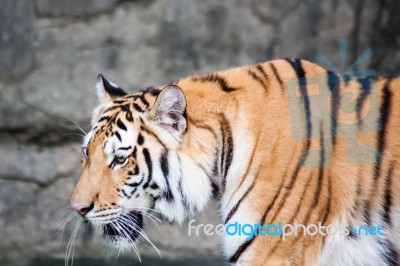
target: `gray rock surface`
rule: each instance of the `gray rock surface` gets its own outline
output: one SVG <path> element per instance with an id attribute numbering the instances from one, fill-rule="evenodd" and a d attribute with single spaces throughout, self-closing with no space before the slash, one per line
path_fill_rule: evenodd
<path id="1" fill-rule="evenodd" d="M 364 0 L 330 0 L 326 1 L 308 0 L 297 1 L 255 0 L 248 1 L 232 0 L 211 1 L 159 0 L 120 1 L 114 0 L 66 1 L 34 0 L 3 0 L 0 9 L 0 237 L 0 265 L 50 265 L 62 259 L 74 223 L 67 223 L 62 240 L 56 233 L 58 224 L 68 215 L 71 209 L 61 209 L 68 206 L 69 198 L 79 174 L 80 138 L 72 120 L 88 130 L 91 112 L 97 101 L 94 89 L 96 75 L 100 72 L 131 92 L 152 85 L 166 84 L 178 78 L 194 73 L 200 73 L 282 57 L 298 57 L 315 61 L 315 55 L 319 50 L 340 67 L 339 38 L 347 38 L 349 43 L 346 66 L 350 65 L 369 47 L 375 55 L 363 64 L 359 68 L 371 68 L 380 73 L 389 74 L 399 73 L 400 57 L 399 3 L 395 0 L 382 1 Z M 155 225 L 148 221 L 148 234 L 163 252 L 164 256 L 173 260 L 181 257 L 220 258 L 220 245 L 218 237 L 187 236 L 187 224 L 180 226 L 160 225 L 165 238 L 161 237 Z M 93 256 L 104 259 L 98 232 L 91 230 L 81 230 L 77 242 L 77 257 Z M 211 205 L 198 219 L 199 223 L 218 222 L 215 205 Z M 142 251 L 150 257 L 156 256 L 149 245 L 142 245 Z M 40 261 L 45 257 L 51 257 L 49 264 Z"/>
<path id="2" fill-rule="evenodd" d="M 32 4 L 32 2 L 28 0 L 20 0 L 16 1 L 12 0 L 3 0 L 1 4 L 0 13 L 0 66 L 0 81 L 12 81 L 24 76 L 33 67 L 35 60 L 35 55 L 33 46 L 35 25 L 35 16 Z"/>
<path id="3" fill-rule="evenodd" d="M 78 0 L 70 0 L 66 1 L 60 0 L 36 0 L 34 1 L 37 13 L 41 16 L 49 16 L 53 17 L 57 16 L 74 17 L 89 15 L 93 15 L 110 10 L 119 0 L 84 0 L 86 1 Z"/>

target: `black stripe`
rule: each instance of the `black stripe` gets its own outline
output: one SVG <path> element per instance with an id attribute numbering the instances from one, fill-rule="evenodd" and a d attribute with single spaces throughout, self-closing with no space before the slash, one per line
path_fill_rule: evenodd
<path id="1" fill-rule="evenodd" d="M 337 123 L 339 107 L 340 107 L 340 93 L 339 95 L 340 86 L 339 88 L 340 79 L 338 75 L 328 70 L 327 73 L 327 80 L 328 86 L 330 90 L 331 96 L 331 104 L 330 102 L 331 108 L 331 134 L 333 146 L 336 142 L 337 124 Z"/>
<path id="2" fill-rule="evenodd" d="M 307 94 L 307 86 L 305 74 L 304 70 L 301 64 L 301 60 L 297 59 L 291 60 L 286 58 L 286 60 L 292 67 L 296 73 L 299 82 L 301 95 L 303 99 L 304 105 L 305 114 L 306 122 L 306 143 L 304 148 L 303 153 L 300 157 L 298 164 L 292 176 L 291 182 L 288 187 L 287 193 L 291 189 L 294 183 L 294 180 L 298 173 L 301 167 L 304 163 L 308 155 L 310 144 L 312 128 L 311 119 L 311 114 L 310 103 L 309 98 Z"/>
<path id="3" fill-rule="evenodd" d="M 129 110 L 127 113 L 126 111 L 126 116 L 125 117 L 128 122 L 133 122 L 134 121 L 133 118 L 132 114 Z"/>
<path id="4" fill-rule="evenodd" d="M 272 200 L 267 207 L 261 219 L 259 220 L 264 224 L 265 224 L 267 215 L 275 204 L 276 201 L 282 190 L 284 182 L 284 178 L 282 178 L 278 189 Z M 236 251 L 230 258 L 229 260 L 231 263 L 235 263 L 239 258 L 243 252 L 247 249 L 258 235 L 258 234 L 248 241 L 244 242 Z M 285 177 L 287 173 L 287 169 L 283 176 Z"/>
<path id="5" fill-rule="evenodd" d="M 329 173 L 327 176 L 328 187 L 327 185 L 328 198 L 327 196 L 328 204 L 328 205 L 325 211 L 326 211 L 324 216 L 322 220 L 322 222 L 323 226 L 326 222 L 328 218 L 328 216 L 331 210 L 331 198 L 332 194 L 331 187 L 331 181 Z M 325 238 L 324 239 L 325 241 Z"/>
<path id="6" fill-rule="evenodd" d="M 392 94 L 389 89 L 389 85 L 391 81 L 391 78 L 388 78 L 385 83 L 384 87 L 382 89 L 382 103 L 380 109 L 380 124 L 378 127 L 380 130 L 377 137 L 377 149 L 376 153 L 375 158 L 376 165 L 375 166 L 373 179 L 374 181 L 374 187 L 376 187 L 381 174 L 382 160 L 381 156 L 382 156 L 386 145 L 385 140 L 386 135 L 385 134 L 386 128 L 390 113 L 391 109 L 391 100 Z M 370 212 L 370 202 L 366 202 L 366 209 L 365 213 L 366 221 L 367 225 L 370 225 L 371 221 Z"/>
<path id="7" fill-rule="evenodd" d="M 320 156 L 319 170 L 317 184 L 316 188 L 314 192 L 314 197 L 313 202 L 311 208 L 309 208 L 306 215 L 305 214 L 306 221 L 302 224 L 307 224 L 311 216 L 310 213 L 311 215 L 312 210 L 316 208 L 318 205 L 322 188 L 322 185 L 325 171 L 324 170 L 325 153 L 324 142 L 323 144 L 324 137 L 321 125 L 320 132 L 321 145 Z M 311 176 L 310 176 L 306 184 L 301 197 L 294 213 L 291 217 L 289 224 L 292 224 L 297 215 L 304 200 L 304 196 L 311 180 Z M 324 209 L 326 212 L 323 219 L 324 220 L 322 224 L 324 224 L 326 216 L 329 211 L 327 210 L 331 207 L 329 205 L 328 208 Z M 270 253 L 271 254 L 273 254 L 276 249 L 279 245 L 276 245 Z M 328 196 L 328 200 L 329 202 L 329 198 Z M 329 191 L 329 186 L 328 189 Z"/>
<path id="8" fill-rule="evenodd" d="M 190 212 L 190 205 L 186 197 L 183 193 L 182 184 L 182 178 L 179 179 L 178 188 L 180 195 L 181 193 L 182 203 L 186 209 L 185 211 L 188 212 Z M 180 166 L 179 168 L 181 168 L 181 166 L 182 166 L 180 162 L 179 161 Z"/>
<path id="9" fill-rule="evenodd" d="M 384 259 L 388 264 L 390 266 L 398 266 L 399 264 L 400 257 L 396 248 L 389 240 L 382 240 L 384 241 L 379 241 L 382 247 L 381 252 L 382 255 Z"/>
<path id="10" fill-rule="evenodd" d="M 136 159 L 137 153 L 137 147 L 135 146 L 131 156 Z"/>
<path id="11" fill-rule="evenodd" d="M 221 116 L 221 120 L 222 142 L 221 164 L 222 173 L 221 190 L 222 194 L 225 190 L 226 182 L 226 178 L 233 159 L 233 141 L 231 129 L 229 123 L 224 115 Z"/>
<path id="12" fill-rule="evenodd" d="M 361 201 L 362 197 L 361 198 L 361 193 L 362 191 L 360 181 L 361 183 L 361 177 L 362 169 L 358 169 L 356 189 L 356 194 L 355 199 L 351 212 L 352 217 L 356 217 L 358 213 L 361 209 L 362 212 L 361 215 L 363 219 L 364 222 L 365 220 L 365 200 L 363 201 Z"/>
<path id="13" fill-rule="evenodd" d="M 161 91 L 153 87 L 148 87 L 142 91 L 144 92 L 142 93 L 148 93 L 153 96 L 158 96 L 158 95 L 160 92 Z"/>
<path id="14" fill-rule="evenodd" d="M 292 224 L 297 215 L 300 210 L 301 207 L 304 200 L 305 194 L 312 178 L 311 179 L 311 175 L 310 175 L 305 185 L 304 186 L 300 199 L 297 201 L 297 205 L 296 208 L 289 221 L 289 224 Z M 276 242 L 273 247 L 273 248 L 269 250 L 269 255 L 270 255 L 274 254 L 276 250 L 280 245 L 281 244 L 280 242 Z M 313 209 L 311 208 L 310 208 L 309 211 Z M 305 216 L 308 218 L 309 218 L 309 216 Z"/>
<path id="15" fill-rule="evenodd" d="M 141 94 L 139 98 L 146 107 L 147 109 L 149 106 L 149 104 L 147 100 L 145 98 L 143 93 L 142 96 Z"/>
<path id="16" fill-rule="evenodd" d="M 143 179 L 142 178 L 140 182 L 124 183 L 127 185 L 131 187 L 135 187 L 139 186 L 142 182 Z"/>
<path id="17" fill-rule="evenodd" d="M 138 145 L 143 145 L 144 141 L 144 139 L 143 135 L 139 133 L 137 141 Z"/>
<path id="18" fill-rule="evenodd" d="M 243 252 L 247 249 L 256 238 L 258 235 L 257 233 L 257 235 L 241 244 L 234 254 L 230 257 L 229 262 L 232 263 L 236 263 L 239 258 Z M 275 195 L 272 201 L 268 206 L 266 210 L 263 215 L 262 219 L 259 221 L 264 221 L 268 213 L 271 209 L 275 201 L 279 194 L 280 188 Z M 264 225 L 264 222 L 263 223 Z"/>
<path id="19" fill-rule="evenodd" d="M 212 175 L 216 177 L 219 177 L 220 175 L 219 161 L 220 157 L 220 153 L 218 148 L 217 147 L 214 153 L 214 158 L 212 171 Z M 221 189 L 219 185 L 217 185 L 218 189 L 218 196 L 220 196 L 220 189 Z"/>
<path id="20" fill-rule="evenodd" d="M 254 148 L 250 157 L 250 159 L 246 169 L 246 171 L 241 180 L 241 181 L 235 190 L 232 194 L 230 200 L 228 201 L 228 205 L 229 204 L 235 194 L 244 182 L 245 181 L 248 174 L 252 165 L 252 164 L 256 150 L 257 150 L 259 138 L 259 133 L 256 138 L 256 142 L 255 143 Z M 272 155 L 275 151 L 276 147 L 275 145 L 272 151 Z"/>
<path id="21" fill-rule="evenodd" d="M 124 189 L 122 189 L 122 191 L 123 195 L 129 199 L 132 197 L 130 196 L 126 193 Z"/>
<path id="22" fill-rule="evenodd" d="M 121 129 L 125 131 L 127 131 L 127 128 L 123 122 L 119 119 L 117 121 L 117 126 Z"/>
<path id="23" fill-rule="evenodd" d="M 117 149 L 119 150 L 128 150 L 132 148 L 131 146 L 126 146 L 128 147 L 121 147 Z"/>
<path id="24" fill-rule="evenodd" d="M 377 147 L 377 151 L 375 160 L 377 163 L 375 167 L 374 179 L 376 182 L 380 175 L 382 164 L 382 160 L 381 156 L 382 156 L 385 148 L 386 142 L 386 133 L 387 125 L 391 110 L 391 102 L 392 94 L 389 89 L 389 85 L 391 81 L 390 77 L 386 82 L 383 88 L 382 95 L 382 104 L 380 110 L 380 115 L 381 121 L 380 130 L 377 139 L 378 140 Z"/>
<path id="25" fill-rule="evenodd" d="M 271 68 L 274 75 L 281 87 L 281 92 L 283 93 L 285 89 L 285 87 L 281 78 L 277 69 L 273 63 L 271 61 L 269 64 Z"/>
<path id="26" fill-rule="evenodd" d="M 108 121 L 110 120 L 110 116 L 102 116 L 98 121 L 97 123 L 99 123 L 105 120 Z"/>
<path id="27" fill-rule="evenodd" d="M 113 98 L 116 97 L 121 97 L 127 95 L 127 93 L 122 89 L 113 85 L 111 85 L 111 83 L 102 76 L 101 76 L 104 87 L 104 88 L 109 95 Z"/>
<path id="28" fill-rule="evenodd" d="M 227 81 L 222 77 L 217 74 L 208 74 L 210 75 L 202 76 L 197 76 L 192 78 L 193 81 L 196 82 L 200 81 L 201 82 L 208 82 L 215 83 L 219 84 L 219 85 L 224 92 L 232 92 L 238 89 L 228 86 Z"/>
<path id="29" fill-rule="evenodd" d="M 321 144 L 319 168 L 318 178 L 317 187 L 315 192 L 313 201 L 312 208 L 315 208 L 318 204 L 319 199 L 320 197 L 321 189 L 323 181 L 324 173 L 325 154 L 324 139 L 324 134 L 322 130 L 322 125 L 321 123 L 320 134 L 320 138 Z"/>
<path id="30" fill-rule="evenodd" d="M 149 152 L 147 148 L 144 148 L 143 151 L 143 155 L 145 159 L 146 164 L 148 169 L 148 177 L 146 182 L 143 187 L 145 190 L 148 187 L 150 182 L 151 182 L 152 178 L 152 163 L 151 158 Z"/>
<path id="31" fill-rule="evenodd" d="M 269 79 L 269 78 L 265 71 L 263 66 L 261 65 L 263 64 L 258 64 L 256 67 L 262 75 L 264 78 L 266 83 L 268 83 Z"/>
<path id="32" fill-rule="evenodd" d="M 248 72 L 249 75 L 261 85 L 264 89 L 264 91 L 267 91 L 267 86 L 263 80 L 256 75 L 253 71 L 249 69 Z"/>
<path id="33" fill-rule="evenodd" d="M 166 146 L 156 134 L 143 124 L 142 124 L 140 128 L 140 130 L 141 130 L 147 133 L 156 139 L 159 143 L 164 149 L 167 149 Z"/>
<path id="34" fill-rule="evenodd" d="M 196 121 L 192 118 L 190 117 L 186 119 L 190 124 L 198 128 L 203 129 L 208 131 L 212 134 L 215 139 L 217 138 L 217 134 L 215 132 L 213 128 L 208 125 L 202 123 L 204 122 L 200 121 Z"/>
<path id="35" fill-rule="evenodd" d="M 128 171 L 128 175 L 132 176 L 133 175 L 138 175 L 139 173 L 139 169 L 138 165 L 135 165 L 134 171 Z"/>
<path id="36" fill-rule="evenodd" d="M 255 183 L 255 181 L 253 181 L 253 182 L 249 188 L 246 191 L 242 197 L 242 199 L 241 197 L 232 209 L 231 209 L 226 218 L 224 224 L 228 224 L 227 223 L 233 215 L 234 215 L 241 203 L 246 197 L 253 188 Z"/>
<path id="37" fill-rule="evenodd" d="M 277 199 L 280 194 L 283 187 L 284 182 L 284 178 L 282 178 L 278 189 L 272 200 L 267 207 L 261 219 L 259 220 L 263 223 L 261 224 L 265 224 L 265 222 L 267 215 L 270 211 L 274 205 Z M 250 240 L 243 243 L 230 258 L 229 260 L 231 263 L 235 263 L 239 258 L 243 252 L 247 249 L 258 235 L 258 234 L 251 239 Z M 285 172 L 283 176 L 286 176 L 286 172 Z"/>
<path id="38" fill-rule="evenodd" d="M 140 186 L 143 182 L 145 177 L 143 173 L 141 180 L 138 182 L 126 183 L 126 185 L 133 187 L 135 187 Z M 128 172 L 128 174 L 130 173 L 132 172 Z"/>
<path id="39" fill-rule="evenodd" d="M 297 205 L 295 210 L 292 215 L 290 219 L 289 224 L 292 224 L 294 219 L 295 219 L 297 215 L 300 210 L 301 206 L 303 206 L 303 204 L 304 198 L 312 178 L 312 174 L 311 173 L 308 177 L 306 184 L 305 184 L 300 198 L 297 202 Z M 309 210 L 306 216 L 304 216 L 308 219 L 311 212 L 313 208 L 309 208 Z M 273 253 L 273 252 L 274 251 L 270 252 Z"/>
<path id="40" fill-rule="evenodd" d="M 178 187 L 178 189 L 180 193 L 182 201 L 183 206 L 187 209 L 185 210 L 186 214 L 188 212 L 193 211 L 192 209 L 191 211 L 191 207 L 188 201 L 186 196 L 184 195 L 182 187 L 182 178 L 179 178 Z M 182 170 L 182 165 L 180 157 L 178 157 L 180 173 L 181 171 L 182 173 L 181 168 Z M 194 206 L 194 210 L 196 212 L 196 206 Z"/>
<path id="41" fill-rule="evenodd" d="M 295 72 L 297 76 L 300 87 L 300 90 L 302 98 L 303 98 L 306 117 L 306 127 L 307 133 L 306 138 L 308 142 L 311 138 L 312 127 L 311 120 L 311 114 L 310 103 L 309 98 L 307 92 L 307 82 L 304 69 L 303 70 L 302 64 L 300 59 L 296 59 L 292 60 L 290 59 L 286 59 L 286 60 L 291 66 Z"/>
<path id="42" fill-rule="evenodd" d="M 213 198 L 218 198 L 220 194 L 219 193 L 220 191 L 218 190 L 220 190 L 218 185 L 212 181 L 211 180 L 212 192 Z"/>
<path id="43" fill-rule="evenodd" d="M 140 93 L 142 92 L 138 92 L 125 96 L 125 98 L 131 98 L 136 100 L 137 99 L 140 97 Z"/>
<path id="44" fill-rule="evenodd" d="M 126 105 L 118 105 L 112 106 L 106 109 L 103 113 L 104 113 L 120 108 L 118 109 L 123 109 L 121 110 L 125 111 L 129 110 L 129 104 L 124 104 Z"/>
<path id="45" fill-rule="evenodd" d="M 108 112 L 116 109 L 120 107 L 119 105 L 114 105 L 116 106 L 112 106 L 106 109 L 103 113 L 107 113 Z"/>
<path id="46" fill-rule="evenodd" d="M 361 111 L 365 101 L 371 93 L 372 83 L 371 81 L 376 79 L 370 79 L 372 78 L 368 76 L 368 77 L 359 78 L 358 81 L 360 83 L 361 87 L 360 89 L 362 90 L 357 100 L 356 107 L 357 118 L 358 122 L 358 126 L 361 126 L 362 122 Z"/>
<path id="47" fill-rule="evenodd" d="M 305 152 L 301 155 L 299 160 L 293 173 L 290 179 L 290 183 L 285 187 L 285 192 L 283 196 L 284 201 L 280 203 L 277 209 L 278 210 L 275 214 L 271 221 L 273 222 L 278 215 L 280 211 L 283 207 L 284 204 L 285 206 L 286 201 L 289 197 L 288 196 L 292 189 L 297 179 L 297 175 L 299 174 L 300 170 L 306 159 L 310 148 L 310 141 L 308 138 L 307 141 L 305 145 L 304 146 Z"/>
<path id="48" fill-rule="evenodd" d="M 391 219 L 390 214 L 392 203 L 392 190 L 391 185 L 392 187 L 392 182 L 394 166 L 394 162 L 391 162 L 386 178 L 384 194 L 384 199 L 383 206 L 384 210 L 383 214 L 383 218 L 386 224 L 389 226 L 391 225 Z"/>
<path id="49" fill-rule="evenodd" d="M 131 191 L 130 196 L 131 198 L 137 190 L 137 187 L 136 187 Z"/>
<path id="50" fill-rule="evenodd" d="M 285 180 L 288 174 L 289 170 L 289 165 L 288 168 L 285 169 L 285 171 L 282 176 L 281 179 L 277 194 L 274 198 L 274 199 L 271 203 L 270 209 L 271 208 L 274 206 L 277 199 L 280 194 L 281 194 L 284 183 Z M 296 152 L 294 151 L 293 151 L 290 159 L 289 162 L 291 162 L 295 160 L 294 157 L 296 156 Z M 276 212 L 275 216 L 270 220 L 273 221 L 278 213 L 280 209 L 278 209 L 278 212 Z M 267 212 L 265 212 L 263 216 L 265 218 L 267 214 Z M 296 163 L 296 169 L 297 167 L 298 163 L 297 165 Z M 265 222 L 264 220 L 261 221 Z"/>
<path id="51" fill-rule="evenodd" d="M 169 202 L 173 201 L 174 199 L 174 197 L 171 190 L 168 177 L 169 176 L 169 172 L 168 153 L 166 149 L 162 154 L 159 160 L 160 162 L 161 169 L 166 183 L 166 188 L 164 192 L 163 193 L 163 197 Z"/>
<path id="52" fill-rule="evenodd" d="M 296 178 L 300 170 L 301 166 L 304 162 L 306 158 L 306 156 L 301 156 L 300 160 L 297 164 L 295 169 L 291 177 L 290 182 L 285 188 L 286 188 L 283 198 L 284 200 L 285 201 L 281 202 L 277 208 L 278 211 L 277 211 L 272 219 L 273 222 L 277 216 L 288 198 L 288 195 L 293 187 L 295 182 L 298 179 Z"/>
<path id="53" fill-rule="evenodd" d="M 113 134 L 115 134 L 119 141 L 121 141 L 121 137 L 118 131 L 117 131 Z"/>
<path id="54" fill-rule="evenodd" d="M 124 104 L 126 105 L 121 105 L 121 107 L 120 105 L 121 111 L 129 113 L 131 112 L 129 106 L 129 104 Z"/>
<path id="55" fill-rule="evenodd" d="M 136 111 L 140 112 L 144 112 L 141 108 L 137 103 L 133 103 L 132 105 Z"/>
<path id="56" fill-rule="evenodd" d="M 158 183 L 153 182 L 150 186 L 151 189 L 157 189 L 160 187 L 156 184 Z"/>

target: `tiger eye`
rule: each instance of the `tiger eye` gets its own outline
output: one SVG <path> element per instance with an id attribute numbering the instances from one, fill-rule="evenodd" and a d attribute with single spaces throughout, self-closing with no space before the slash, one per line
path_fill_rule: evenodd
<path id="1" fill-rule="evenodd" d="M 125 157 L 121 156 L 117 156 L 116 159 L 117 162 L 120 163 L 124 163 L 126 159 Z"/>

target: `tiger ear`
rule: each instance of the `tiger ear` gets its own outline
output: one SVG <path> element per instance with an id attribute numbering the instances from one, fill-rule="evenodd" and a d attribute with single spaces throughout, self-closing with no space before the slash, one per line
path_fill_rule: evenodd
<path id="1" fill-rule="evenodd" d="M 187 125 L 186 118 L 186 100 L 184 95 L 182 91 L 179 87 L 172 85 L 168 85 L 160 92 L 150 112 L 150 116 L 153 121 L 155 121 L 164 128 L 170 132 L 182 134 L 186 129 Z"/>
<path id="2" fill-rule="evenodd" d="M 115 98 L 120 97 L 127 95 L 127 93 L 122 89 L 113 83 L 104 78 L 105 77 L 101 74 L 100 73 L 97 77 L 96 88 L 97 94 L 100 101 L 101 102 L 106 102 L 111 101 Z"/>

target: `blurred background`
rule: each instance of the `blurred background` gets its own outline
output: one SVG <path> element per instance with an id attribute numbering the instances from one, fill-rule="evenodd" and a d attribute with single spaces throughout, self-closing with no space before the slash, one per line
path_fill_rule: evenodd
<path id="1" fill-rule="evenodd" d="M 247 0 L 201 0 L 1 0 L 0 5 L 0 266 L 20 266 L 63 265 L 66 248 L 72 229 L 73 221 L 64 227 L 63 234 L 57 233 L 57 227 L 70 212 L 69 198 L 79 175 L 80 163 L 80 138 L 72 120 L 87 130 L 92 109 L 96 105 L 95 82 L 97 74 L 101 73 L 130 92 L 152 85 L 166 84 L 180 77 L 278 58 L 297 57 L 314 61 L 318 50 L 337 65 L 341 65 L 338 39 L 348 39 L 347 57 L 344 67 L 337 69 L 344 72 L 366 49 L 371 49 L 373 56 L 358 67 L 372 69 L 383 74 L 395 74 L 400 72 L 400 1 L 394 0 Z M 159 223 L 162 236 L 152 221 L 145 224 L 148 235 L 162 252 L 164 259 L 160 259 L 148 244 L 142 243 L 143 265 L 223 265 L 218 236 L 188 236 L 187 224 L 173 226 L 166 223 Z M 109 254 L 101 245 L 99 233 L 89 228 L 81 228 L 77 238 L 74 265 L 134 265 L 139 262 L 134 258 L 107 259 Z M 213 202 L 198 219 L 196 223 L 219 223 L 216 208 Z"/>

